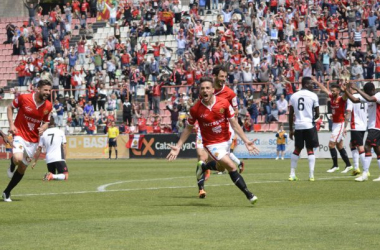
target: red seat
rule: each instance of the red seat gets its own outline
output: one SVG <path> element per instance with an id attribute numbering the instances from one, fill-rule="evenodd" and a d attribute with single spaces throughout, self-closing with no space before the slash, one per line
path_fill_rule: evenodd
<path id="1" fill-rule="evenodd" d="M 255 132 L 257 132 L 261 131 L 261 124 L 254 124 L 254 128 L 253 126 Z"/>
<path id="2" fill-rule="evenodd" d="M 261 132 L 265 132 L 269 130 L 269 124 L 262 124 L 261 127 Z"/>
<path id="3" fill-rule="evenodd" d="M 269 126 L 269 131 L 274 131 L 272 132 L 278 131 L 278 123 L 271 123 Z"/>

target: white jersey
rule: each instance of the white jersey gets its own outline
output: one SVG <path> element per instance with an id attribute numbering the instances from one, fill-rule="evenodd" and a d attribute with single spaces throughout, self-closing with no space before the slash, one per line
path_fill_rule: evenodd
<path id="1" fill-rule="evenodd" d="M 353 96 L 360 99 L 362 101 L 359 103 L 354 103 L 350 100 L 348 98 L 347 103 L 346 111 L 351 111 L 351 130 L 354 131 L 366 131 L 367 129 L 367 122 L 368 104 L 361 96 L 360 94 L 356 93 L 357 94 L 353 94 Z"/>
<path id="2" fill-rule="evenodd" d="M 376 102 L 369 102 L 368 105 L 368 129 L 373 129 L 380 130 L 380 92 L 379 92 L 375 94 Z M 366 102 L 366 100 L 362 97 L 360 97 L 360 100 L 364 102 Z"/>
<path id="3" fill-rule="evenodd" d="M 314 127 L 314 108 L 319 107 L 318 96 L 314 93 L 305 89 L 303 89 L 293 94 L 289 102 L 292 107 L 293 107 L 295 116 L 295 120 L 294 122 L 296 131 L 297 130 L 310 129 Z"/>
<path id="4" fill-rule="evenodd" d="M 62 131 L 58 128 L 48 128 L 43 134 L 40 138 L 39 146 L 46 149 L 46 163 L 49 163 L 61 161 L 65 161 L 64 156 L 63 148 L 63 144 L 66 144 L 66 138 L 64 132 Z"/>

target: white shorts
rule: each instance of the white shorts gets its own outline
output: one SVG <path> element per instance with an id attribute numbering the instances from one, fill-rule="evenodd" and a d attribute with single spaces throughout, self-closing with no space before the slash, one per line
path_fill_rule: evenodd
<path id="1" fill-rule="evenodd" d="M 23 162 L 26 166 L 29 165 L 37 149 L 38 145 L 38 143 L 34 143 L 25 141 L 22 137 L 18 136 L 15 136 L 13 142 L 13 150 L 12 152 L 13 154 L 18 153 L 23 153 Z"/>
<path id="2" fill-rule="evenodd" d="M 202 137 L 200 131 L 200 130 L 198 127 L 196 138 L 196 149 L 202 149 L 204 148 L 203 143 Z"/>
<path id="3" fill-rule="evenodd" d="M 229 154 L 229 149 L 230 147 L 228 142 L 221 142 L 223 143 L 214 144 L 206 146 L 206 148 L 205 148 L 213 159 L 217 161 L 221 160 L 225 155 Z"/>
<path id="4" fill-rule="evenodd" d="M 333 123 L 332 128 L 332 133 L 330 139 L 331 142 L 334 142 L 338 143 L 344 139 L 344 134 L 343 136 L 344 128 L 344 122 L 342 123 Z"/>

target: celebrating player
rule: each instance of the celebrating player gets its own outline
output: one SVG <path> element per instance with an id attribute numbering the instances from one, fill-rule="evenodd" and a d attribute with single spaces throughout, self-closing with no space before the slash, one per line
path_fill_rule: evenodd
<path id="1" fill-rule="evenodd" d="M 175 160 L 177 157 L 183 144 L 189 136 L 196 121 L 198 121 L 202 137 L 204 147 L 208 153 L 218 164 L 222 168 L 227 170 L 232 180 L 235 184 L 246 196 L 253 205 L 257 201 L 257 197 L 249 191 L 242 176 L 238 172 L 236 166 L 229 156 L 229 142 L 231 135 L 229 128 L 229 124 L 244 142 L 249 152 L 254 154 L 258 153 L 258 149 L 254 146 L 254 142 L 248 140 L 246 136 L 234 117 L 234 110 L 228 101 L 224 99 L 214 95 L 214 91 L 212 79 L 207 77 L 202 77 L 200 83 L 200 92 L 203 100 L 197 102 L 190 110 L 190 115 L 188 120 L 188 124 L 182 134 L 176 146 L 171 146 L 172 149 L 166 158 L 170 161 Z M 198 164 L 196 175 L 199 180 L 207 169 L 217 170 L 216 165 Z"/>
<path id="2" fill-rule="evenodd" d="M 309 180 L 314 182 L 314 173 L 315 161 L 314 148 L 319 146 L 317 131 L 314 122 L 319 116 L 319 104 L 317 95 L 312 92 L 313 86 L 313 80 L 309 77 L 302 77 L 302 89 L 294 94 L 292 96 L 290 100 L 289 115 L 289 137 L 292 141 L 295 136 L 295 149 L 291 157 L 291 170 L 289 178 L 289 181 L 297 181 L 298 179 L 295 172 L 298 162 L 300 154 L 306 143 L 309 166 Z M 295 130 L 293 130 L 293 121 L 294 123 Z M 295 121 L 293 120 L 295 115 Z"/>
<path id="3" fill-rule="evenodd" d="M 235 114 L 239 113 L 237 112 L 237 106 L 238 108 L 236 94 L 228 87 L 225 84 L 227 76 L 227 70 L 219 65 L 214 67 L 212 73 L 214 77 L 213 86 L 215 90 L 214 95 L 224 99 L 228 100 L 231 105 L 234 109 Z M 208 155 L 203 148 L 202 138 L 199 128 L 198 130 L 196 143 L 196 147 L 198 158 L 198 162 L 206 162 L 208 158 Z M 204 187 L 204 182 L 209 176 L 209 170 L 198 179 L 199 198 L 205 198 L 206 194 Z M 244 163 L 240 160 L 229 150 L 229 154 L 232 161 L 236 163 L 241 174 L 244 170 Z M 231 136 L 228 142 L 230 148 L 233 142 L 235 135 L 235 133 L 231 127 L 230 128 Z M 212 160 L 207 162 L 209 169 L 214 168 L 216 162 Z M 224 169 L 220 168 L 223 173 Z M 199 97 L 202 99 L 202 96 Z"/>
<path id="4" fill-rule="evenodd" d="M 12 178 L 5 190 L 3 192 L 3 199 L 7 202 L 11 202 L 10 194 L 14 187 L 20 182 L 24 175 L 27 167 L 31 161 L 37 148 L 39 137 L 48 127 L 49 122 L 52 109 L 52 103 L 46 99 L 50 97 L 51 87 L 51 82 L 44 80 L 40 80 L 37 85 L 36 92 L 29 94 L 24 94 L 13 100 L 12 104 L 8 105 L 7 112 L 8 120 L 10 127 L 10 131 L 14 134 L 13 149 L 13 156 L 11 159 L 11 167 L 17 166 L 17 170 L 13 174 Z M 13 123 L 13 110 L 18 108 L 18 112 L 15 120 Z"/>
<path id="5" fill-rule="evenodd" d="M 328 95 L 330 99 L 330 103 L 332 111 L 332 117 L 333 123 L 332 128 L 332 132 L 329 143 L 329 147 L 331 156 L 333 161 L 333 166 L 326 172 L 331 173 L 339 170 L 338 163 L 338 157 L 336 148 L 338 148 L 340 154 L 347 167 L 341 173 L 346 173 L 353 169 L 349 160 L 346 150 L 344 149 L 343 140 L 346 133 L 346 129 L 347 123 L 345 120 L 345 110 L 346 106 L 347 98 L 346 94 L 340 97 L 340 85 L 333 85 L 330 87 L 330 91 L 322 84 L 314 79 L 315 83 L 319 86 L 320 89 Z"/>
<path id="6" fill-rule="evenodd" d="M 38 148 L 34 156 L 34 162 L 31 167 L 34 168 L 39 158 L 41 152 L 44 147 L 46 150 L 46 161 L 47 165 L 48 173 L 46 173 L 43 179 L 47 181 L 54 180 L 67 180 L 69 175 L 68 170 L 65 159 L 66 159 L 66 138 L 64 132 L 57 128 L 54 119 L 51 119 L 49 123 L 49 128 L 44 132 L 40 138 Z"/>
<path id="7" fill-rule="evenodd" d="M 351 129 L 351 138 L 350 145 L 352 153 L 354 169 L 351 175 L 355 176 L 360 174 L 359 161 L 359 157 L 363 167 L 365 161 L 364 140 L 364 135 L 367 129 L 367 121 L 368 103 L 360 100 L 360 94 L 354 92 L 353 97 L 355 97 L 355 101 L 359 101 L 358 103 L 354 103 L 349 99 L 347 100 L 346 117 L 346 122 L 350 123 Z M 347 86 L 342 84 L 341 89 L 342 91 L 346 91 Z"/>
<path id="8" fill-rule="evenodd" d="M 369 172 L 369 168 L 371 163 L 372 157 L 371 149 L 373 148 L 377 156 L 377 162 L 380 169 L 380 124 L 377 122 L 380 118 L 379 112 L 380 96 L 380 92 L 376 92 L 374 84 L 371 82 L 367 82 L 364 86 L 363 91 L 357 88 L 356 84 L 351 84 L 351 88 L 355 90 L 359 93 L 361 97 L 356 97 L 351 94 L 348 88 L 344 89 L 347 96 L 353 103 L 368 102 L 368 133 L 364 148 L 365 150 L 365 159 L 363 162 L 363 175 L 358 177 L 354 180 L 361 182 L 368 180 Z M 373 180 L 374 181 L 380 181 L 380 177 Z"/>

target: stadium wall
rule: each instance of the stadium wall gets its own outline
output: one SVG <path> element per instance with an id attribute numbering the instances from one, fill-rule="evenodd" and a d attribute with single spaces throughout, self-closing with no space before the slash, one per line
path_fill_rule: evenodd
<path id="1" fill-rule="evenodd" d="M 23 17 L 28 16 L 26 8 L 24 6 L 23 0 L 1 0 L 0 9 L 0 17 Z"/>

